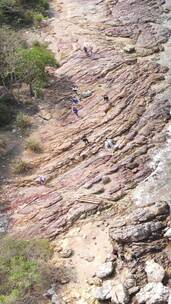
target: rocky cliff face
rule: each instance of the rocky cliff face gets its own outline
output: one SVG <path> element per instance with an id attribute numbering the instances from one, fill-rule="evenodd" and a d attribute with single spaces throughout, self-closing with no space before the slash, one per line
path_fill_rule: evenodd
<path id="1" fill-rule="evenodd" d="M 112 245 L 118 247 L 126 258 L 116 268 L 116 280 L 124 284 L 127 273 L 134 274 L 138 288 L 124 295 L 124 288 L 118 287 L 112 292 L 123 296 L 111 296 L 102 300 L 111 299 L 112 303 L 133 303 L 133 296 L 146 281 L 146 275 L 142 267 L 146 259 L 155 258 L 166 267 L 170 267 L 168 257 L 165 251 L 168 242 L 163 238 L 164 230 L 169 222 L 170 180 L 171 176 L 170 163 L 170 63 L 168 59 L 171 54 L 170 45 L 170 1 L 149 0 L 99 1 L 65 0 L 61 2 L 53 1 L 52 6 L 53 17 L 41 33 L 41 39 L 47 41 L 61 63 L 61 67 L 54 72 L 54 80 L 45 91 L 45 103 L 39 105 L 40 112 L 34 119 L 34 135 L 39 136 L 44 146 L 44 152 L 38 157 L 25 152 L 22 157 L 34 163 L 33 173 L 27 177 L 7 179 L 2 187 L 4 201 L 9 203 L 11 219 L 9 229 L 10 233 L 26 237 L 46 237 L 63 241 L 68 234 L 60 236 L 71 226 L 81 227 L 81 232 L 88 223 L 92 223 L 88 231 L 93 227 L 93 231 L 100 235 L 105 232 L 112 241 Z M 94 249 L 87 247 L 94 259 L 90 262 L 98 265 L 98 254 L 101 255 L 100 262 L 106 262 L 100 242 L 104 240 L 95 240 L 97 236 L 90 233 L 89 243 Z M 78 108 L 79 117 L 73 116 L 70 99 L 73 94 L 73 86 L 78 86 L 78 93 L 81 98 Z M 83 269 L 79 268 L 80 258 L 73 256 L 70 261 L 77 271 L 84 271 L 87 267 L 87 261 L 83 263 Z M 114 139 L 114 151 L 106 151 L 104 147 L 106 137 Z M 41 186 L 36 183 L 39 174 L 46 176 L 46 185 Z M 87 271 L 84 280 L 79 274 L 76 288 L 80 285 L 79 278 L 84 281 L 94 274 Z M 76 249 L 85 246 L 84 241 L 81 246 L 73 237 L 75 243 L 70 245 Z M 81 139 L 85 133 L 90 143 L 87 147 Z M 144 297 L 140 294 L 136 303 L 144 303 Z M 160 303 L 158 299 L 151 302 L 149 293 L 147 303 Z M 168 301 L 168 290 L 164 290 L 165 298 L 164 303 Z M 109 243 L 105 252 L 112 253 Z M 103 101 L 103 95 L 108 95 L 109 101 Z M 83 51 L 84 46 L 88 51 L 88 55 Z M 98 226 L 93 226 L 97 220 Z M 73 303 L 88 303 L 79 301 Z M 30 40 L 30 33 L 26 34 Z"/>

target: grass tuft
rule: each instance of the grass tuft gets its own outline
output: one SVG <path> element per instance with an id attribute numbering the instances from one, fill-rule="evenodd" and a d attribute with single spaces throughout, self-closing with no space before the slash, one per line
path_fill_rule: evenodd
<path id="1" fill-rule="evenodd" d="M 16 118 L 17 127 L 18 127 L 23 131 L 27 129 L 27 128 L 31 126 L 31 122 L 29 116 L 21 112 L 19 113 L 18 114 Z"/>
<path id="2" fill-rule="evenodd" d="M 36 139 L 30 138 L 26 143 L 26 149 L 27 149 L 35 153 L 40 153 L 42 152 L 42 148 L 40 142 L 39 143 Z"/>
<path id="3" fill-rule="evenodd" d="M 14 173 L 17 174 L 27 174 L 32 168 L 31 164 L 23 160 L 19 160 L 15 163 L 14 168 Z"/>

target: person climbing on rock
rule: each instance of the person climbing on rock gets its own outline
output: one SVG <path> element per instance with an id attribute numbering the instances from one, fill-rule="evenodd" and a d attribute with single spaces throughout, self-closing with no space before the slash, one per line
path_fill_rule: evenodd
<path id="1" fill-rule="evenodd" d="M 106 138 L 105 145 L 105 149 L 108 150 L 114 150 L 115 146 L 114 147 L 113 140 L 110 138 Z"/>
<path id="2" fill-rule="evenodd" d="M 105 102 L 109 102 L 109 98 L 108 95 L 104 95 L 103 97 Z"/>
<path id="3" fill-rule="evenodd" d="M 42 185 L 44 185 L 46 182 L 46 178 L 43 176 L 39 176 L 38 178 L 38 182 Z"/>
<path id="4" fill-rule="evenodd" d="M 77 95 L 78 90 L 78 86 L 77 88 L 76 86 L 72 88 L 72 91 L 76 93 Z"/>
<path id="5" fill-rule="evenodd" d="M 84 145 L 89 145 L 90 143 L 88 140 L 86 135 L 82 135 L 84 136 L 81 138 L 84 143 L 86 144 Z"/>
<path id="6" fill-rule="evenodd" d="M 78 109 L 77 108 L 73 106 L 72 108 L 72 112 L 78 117 L 79 117 L 78 113 Z"/>
<path id="7" fill-rule="evenodd" d="M 79 99 L 75 97 L 72 97 L 71 100 L 72 103 L 77 104 L 79 103 Z"/>
<path id="8" fill-rule="evenodd" d="M 88 48 L 85 46 L 84 45 L 83 49 L 86 55 L 89 56 Z"/>

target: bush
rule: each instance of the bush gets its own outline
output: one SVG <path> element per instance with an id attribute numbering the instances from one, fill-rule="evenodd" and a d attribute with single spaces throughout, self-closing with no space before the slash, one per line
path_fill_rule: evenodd
<path id="1" fill-rule="evenodd" d="M 53 253 L 47 240 L 34 240 L 28 241 L 16 239 L 8 238 L 4 238 L 0 240 L 0 303 L 5 304 L 16 304 L 20 299 L 31 296 L 35 291 L 36 295 L 43 293 L 46 286 L 50 281 L 50 274 L 47 270 L 46 262 L 49 260 Z"/>
<path id="2" fill-rule="evenodd" d="M 36 95 L 40 94 L 42 88 L 46 80 L 47 73 L 46 72 L 46 66 L 49 66 L 58 67 L 59 65 L 56 60 L 52 52 L 46 48 L 43 44 L 39 46 L 33 46 L 32 48 L 24 49 L 25 48 L 19 50 L 21 60 L 17 68 L 17 76 L 24 82 L 30 86 L 30 94 L 34 96 L 36 92 Z"/>
<path id="3" fill-rule="evenodd" d="M 19 160 L 15 163 L 14 168 L 14 173 L 19 174 L 27 174 L 32 168 L 31 164 L 23 160 Z"/>
<path id="4" fill-rule="evenodd" d="M 36 139 L 31 138 L 29 139 L 28 140 L 26 144 L 26 149 L 27 149 L 35 153 L 40 153 L 42 152 L 42 148 L 40 143 L 37 141 L 36 140 Z"/>
<path id="5" fill-rule="evenodd" d="M 41 13 L 38 13 L 34 14 L 34 24 L 37 26 L 39 26 L 44 18 L 42 14 Z"/>
<path id="6" fill-rule="evenodd" d="M 15 26 L 21 26 L 31 24 L 34 22 L 34 16 L 35 14 L 39 15 L 40 14 L 43 16 L 47 16 L 47 11 L 49 7 L 48 0 L 19 0 L 0 0 L 0 24 L 4 24 L 2 23 L 9 24 Z"/>
<path id="7" fill-rule="evenodd" d="M 24 130 L 28 128 L 29 126 L 30 128 L 31 122 L 29 116 L 21 112 L 17 114 L 16 121 L 17 127 L 18 127 L 22 130 Z"/>

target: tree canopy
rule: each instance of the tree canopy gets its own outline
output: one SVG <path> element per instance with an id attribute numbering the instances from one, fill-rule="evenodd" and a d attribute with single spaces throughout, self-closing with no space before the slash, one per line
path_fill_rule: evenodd
<path id="1" fill-rule="evenodd" d="M 42 14 L 43 16 L 47 16 L 47 11 L 49 7 L 48 0 L 0 0 L 0 25 L 5 24 L 17 26 L 29 25 L 29 24 L 33 23 L 36 14 Z"/>
<path id="2" fill-rule="evenodd" d="M 0 84 L 4 86 L 5 89 L 8 93 L 12 93 L 13 87 L 18 83 L 25 83 L 29 85 L 30 89 L 30 93 L 33 95 L 39 91 L 43 86 L 46 79 L 46 66 L 58 66 L 55 58 L 52 52 L 48 50 L 46 46 L 39 44 L 30 48 L 29 49 L 26 45 L 22 40 L 17 32 L 6 27 L 2 27 L 0 30 L 0 42 L 1 40 L 0 49 Z"/>

